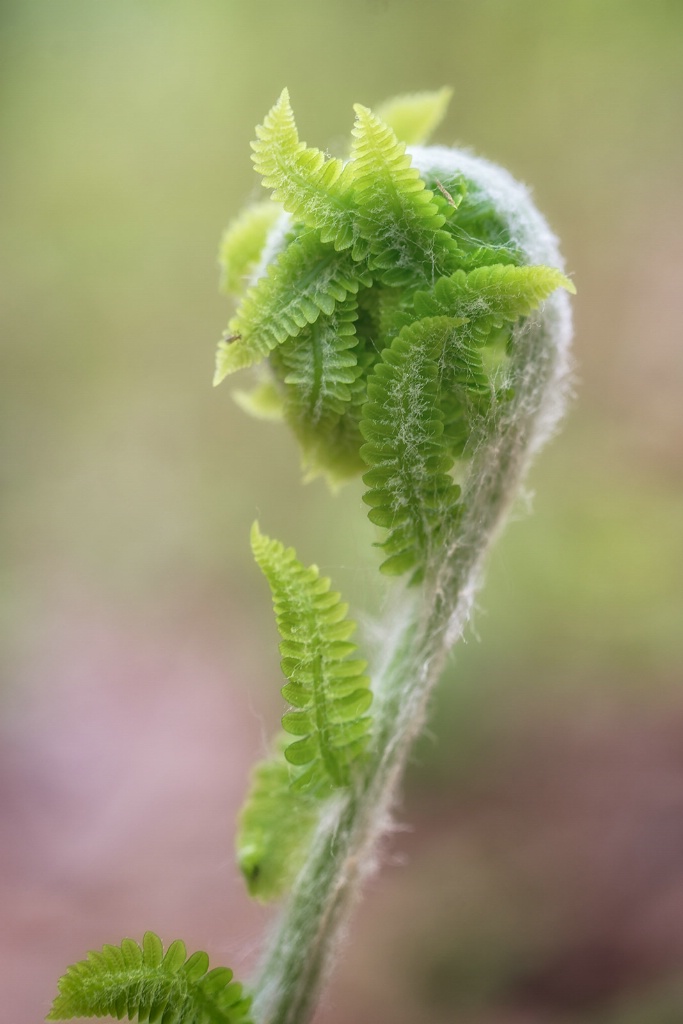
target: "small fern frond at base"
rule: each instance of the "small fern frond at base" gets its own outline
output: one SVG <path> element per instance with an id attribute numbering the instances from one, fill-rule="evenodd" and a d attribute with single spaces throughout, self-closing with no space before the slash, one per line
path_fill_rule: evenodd
<path id="1" fill-rule="evenodd" d="M 142 1024 L 250 1024 L 250 998 L 244 996 L 242 986 L 232 981 L 233 972 L 221 966 L 210 970 L 207 953 L 197 952 L 188 958 L 184 943 L 176 939 L 164 953 L 160 938 L 152 932 L 146 932 L 141 947 L 132 939 L 124 939 L 120 946 L 105 945 L 100 952 L 90 951 L 87 959 L 70 966 L 59 982 L 59 993 L 47 1018 L 50 1022 L 82 1017 L 110 1017 L 135 1020 Z"/>
<path id="2" fill-rule="evenodd" d="M 363 674 L 367 663 L 352 657 L 358 648 L 349 639 L 355 630 L 355 624 L 346 618 L 347 606 L 341 602 L 340 594 L 330 589 L 330 579 L 320 576 L 316 565 L 305 567 L 296 557 L 294 550 L 264 536 L 254 522 L 251 538 L 254 557 L 270 584 L 278 628 L 281 638 L 282 670 L 288 681 L 281 691 L 292 708 L 281 720 L 286 733 L 298 738 L 283 749 L 285 758 L 298 769 L 291 784 L 296 791 L 324 796 L 351 783 L 353 769 L 360 765 L 369 739 L 371 720 L 366 713 L 373 699 L 368 678 Z"/>
<path id="3" fill-rule="evenodd" d="M 239 816 L 236 845 L 237 861 L 251 896 L 264 903 L 279 899 L 288 891 L 302 866 L 309 847 L 310 839 L 319 819 L 321 807 L 320 802 L 291 787 L 294 770 L 281 753 L 288 739 L 282 737 L 276 745 L 277 751 L 272 757 L 257 764 L 252 773 L 250 790 Z"/>
<path id="4" fill-rule="evenodd" d="M 391 128 L 398 139 L 410 145 L 422 144 L 427 141 L 444 117 L 453 93 L 451 88 L 445 87 L 433 92 L 423 92 L 394 97 L 377 108 L 377 116 Z"/>

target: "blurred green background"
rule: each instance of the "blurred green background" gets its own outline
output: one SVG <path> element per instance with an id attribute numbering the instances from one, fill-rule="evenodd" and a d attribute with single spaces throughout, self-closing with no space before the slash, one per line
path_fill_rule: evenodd
<path id="1" fill-rule="evenodd" d="M 223 225 L 260 189 L 248 159 L 254 126 L 288 84 L 303 139 L 333 149 L 351 128 L 353 102 L 375 104 L 394 94 L 452 84 L 454 101 L 437 141 L 470 146 L 527 181 L 560 238 L 576 285 L 576 393 L 565 429 L 533 468 L 529 496 L 494 554 L 469 639 L 453 658 L 409 774 L 397 832 L 353 926 L 348 952 L 319 1013 L 320 1024 L 373 1021 L 486 1024 L 674 1024 L 683 1014 L 683 262 L 683 5 L 677 0 L 477 0 L 275 2 L 147 0 L 3 0 L 0 6 L 2 281 L 3 664 L 0 784 L 4 988 L 11 1024 L 28 1024 L 46 1013 L 58 973 L 89 948 L 150 927 L 248 971 L 269 913 L 248 907 L 230 857 L 234 820 L 251 762 L 261 754 L 279 713 L 277 653 L 267 593 L 248 551 L 252 518 L 333 575 L 363 620 L 382 598 L 357 484 L 332 497 L 321 482 L 301 486 L 295 443 L 277 427 L 246 419 L 223 388 L 211 389 L 214 348 L 231 310 L 218 293 L 215 254 Z"/>

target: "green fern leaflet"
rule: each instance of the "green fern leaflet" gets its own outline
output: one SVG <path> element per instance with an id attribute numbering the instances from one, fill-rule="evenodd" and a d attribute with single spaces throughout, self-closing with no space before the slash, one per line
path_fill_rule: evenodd
<path id="1" fill-rule="evenodd" d="M 86 959 L 69 967 L 59 983 L 59 993 L 47 1018 L 53 1022 L 80 1017 L 108 1017 L 136 1020 L 141 1024 L 250 1024 L 249 1011 L 251 1000 L 243 994 L 242 986 L 233 981 L 233 972 L 221 966 L 210 970 L 207 953 L 197 952 L 188 958 L 184 943 L 176 939 L 164 953 L 161 941 L 153 932 L 146 932 L 141 947 L 132 939 L 124 939 L 120 946 L 105 945 L 100 952 L 91 951 Z"/>
<path id="2" fill-rule="evenodd" d="M 399 141 L 393 131 L 368 109 L 357 103 L 351 155 L 355 191 L 358 203 L 358 233 L 365 240 L 370 256 L 370 270 L 377 272 L 384 283 L 391 286 L 405 286 L 422 279 L 430 283 L 439 275 L 447 272 L 457 252 L 456 242 L 446 232 L 439 230 L 445 222 L 441 207 L 423 181 L 405 151 L 405 144 Z"/>
<path id="3" fill-rule="evenodd" d="M 369 488 L 363 499 L 371 508 L 369 517 L 373 523 L 388 530 L 390 536 L 380 545 L 387 557 L 380 567 L 385 574 L 396 575 L 412 570 L 415 583 L 421 579 L 427 557 L 441 542 L 458 517 L 460 490 L 450 474 L 453 464 L 444 427 L 446 399 L 453 400 L 453 391 L 444 389 L 444 367 L 460 367 L 456 374 L 464 385 L 479 390 L 482 376 L 474 372 L 459 331 L 466 321 L 445 317 L 425 319 L 403 328 L 390 347 L 385 350 L 368 383 L 368 399 L 360 429 L 366 441 L 360 452 L 370 469 L 362 478 Z"/>
<path id="4" fill-rule="evenodd" d="M 358 648 L 350 640 L 356 625 L 346 618 L 347 608 L 337 592 L 330 590 L 330 579 L 320 576 L 316 566 L 304 567 L 292 549 L 262 535 L 256 522 L 252 528 L 251 542 L 255 558 L 270 584 L 278 628 L 281 638 L 282 670 L 288 681 L 281 691 L 293 709 L 284 715 L 282 722 L 285 733 L 298 738 L 285 747 L 284 756 L 297 770 L 291 785 L 296 791 L 326 795 L 336 788 L 348 786 L 369 741 L 371 719 L 366 713 L 373 700 L 368 678 L 364 674 L 365 662 L 352 657 Z"/>
<path id="5" fill-rule="evenodd" d="M 321 151 L 309 148 L 300 140 L 289 100 L 288 90 L 284 89 L 278 101 L 257 130 L 257 139 L 252 145 L 253 153 L 252 158 L 256 171 L 263 176 L 263 185 L 273 190 L 272 199 L 282 203 L 286 211 L 293 215 L 294 219 L 319 230 L 322 242 L 333 242 L 335 249 L 347 249 L 354 240 L 354 202 L 350 189 L 351 177 L 350 168 L 337 159 L 326 159 Z"/>
<path id="6" fill-rule="evenodd" d="M 520 266 L 497 264 L 475 269 L 468 273 L 461 269 L 449 277 L 441 278 L 430 291 L 420 291 L 415 294 L 413 304 L 416 318 L 441 315 L 466 317 L 469 324 L 468 332 L 476 344 L 485 344 L 493 331 L 529 315 L 559 286 L 574 294 L 574 285 L 560 270 L 543 266 Z"/>

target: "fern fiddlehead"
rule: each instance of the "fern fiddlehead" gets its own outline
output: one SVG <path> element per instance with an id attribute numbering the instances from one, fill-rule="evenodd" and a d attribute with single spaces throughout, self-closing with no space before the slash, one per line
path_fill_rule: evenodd
<path id="1" fill-rule="evenodd" d="M 270 585 L 280 635 L 286 712 L 270 758 L 257 765 L 239 823 L 236 853 L 250 894 L 263 901 L 287 898 L 254 984 L 254 1009 L 225 968 L 208 972 L 204 953 L 185 959 L 184 945 L 175 942 L 164 956 L 157 937 L 147 933 L 142 949 L 128 939 L 68 969 L 49 1019 L 110 1014 L 171 1024 L 267 1024 L 306 1024 L 360 882 L 374 866 L 377 841 L 389 824 L 398 781 L 449 647 L 462 635 L 481 576 L 482 564 L 530 461 L 562 413 L 567 388 L 571 282 L 564 276 L 557 242 L 523 188 L 498 167 L 458 150 L 423 145 L 444 114 L 450 90 L 397 98 L 375 113 L 358 104 L 348 160 L 331 159 L 300 141 L 286 89 L 258 129 L 252 161 L 275 202 L 254 204 L 228 229 L 221 244 L 222 288 L 240 299 L 217 354 L 215 384 L 234 372 L 256 367 L 258 382 L 239 402 L 259 415 L 286 419 L 300 443 L 305 469 L 335 482 L 361 473 L 369 519 L 378 528 L 384 574 L 402 577 L 370 684 L 350 637 L 355 629 L 330 581 L 298 561 L 294 551 L 252 529 L 252 550 Z"/>
<path id="2" fill-rule="evenodd" d="M 391 101 L 378 115 L 358 105 L 348 161 L 332 160 L 300 141 L 286 91 L 257 131 L 253 163 L 282 209 L 259 269 L 228 328 L 234 341 L 219 346 L 215 381 L 267 356 L 270 392 L 299 440 L 306 470 L 335 480 L 361 473 L 369 517 L 379 530 L 383 573 L 405 577 L 380 666 L 375 667 L 372 733 L 364 732 L 364 755 L 335 785 L 337 800 L 327 820 L 311 813 L 309 857 L 282 873 L 276 896 L 294 886 L 256 982 L 255 1013 L 270 1024 L 301 1024 L 311 1009 L 338 931 L 390 814 L 396 784 L 447 650 L 464 629 L 486 554 L 531 456 L 558 420 L 566 387 L 569 317 L 566 293 L 575 290 L 563 273 L 555 240 L 523 188 L 497 167 L 455 150 L 421 145 L 443 114 L 449 94 L 444 91 Z M 293 614 L 270 577 L 280 625 Z M 299 649 L 297 667 L 311 680 L 310 662 Z M 311 629 L 311 606 L 293 617 Z M 309 736 L 301 749 L 310 757 L 319 750 Z M 290 776 L 287 799 L 296 799 L 296 779 Z M 280 752 L 280 778 L 287 757 Z"/>

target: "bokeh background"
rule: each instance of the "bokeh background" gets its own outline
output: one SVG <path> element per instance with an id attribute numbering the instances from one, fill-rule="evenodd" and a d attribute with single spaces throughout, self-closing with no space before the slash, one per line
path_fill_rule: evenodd
<path id="1" fill-rule="evenodd" d="M 288 84 L 303 138 L 333 150 L 351 129 L 353 101 L 373 105 L 393 94 L 450 84 L 456 92 L 438 141 L 469 145 L 527 181 L 560 237 L 576 284 L 576 393 L 563 434 L 539 458 L 518 515 L 495 552 L 468 641 L 453 657 L 412 764 L 381 874 L 372 882 L 316 1021 L 410 1024 L 678 1024 L 683 1014 L 683 202 L 683 4 L 678 0 L 422 0 L 288 0 L 115 0 L 3 0 L 0 7 L 2 277 L 3 681 L 0 693 L 1 947 L 3 1006 L 8 1024 L 34 1024 L 47 1012 L 59 973 L 88 949 L 151 928 L 248 974 L 271 912 L 248 904 L 232 860 L 234 821 L 252 762 L 262 754 L 279 713 L 277 652 L 267 590 L 247 550 L 252 518 L 333 575 L 363 621 L 377 610 L 375 558 L 357 484 L 332 497 L 320 481 L 302 486 L 294 442 L 276 426 L 249 421 L 231 400 L 228 385 L 211 390 L 214 347 L 231 311 L 217 292 L 215 254 L 222 227 L 259 188 L 248 159 L 253 127 Z"/>

